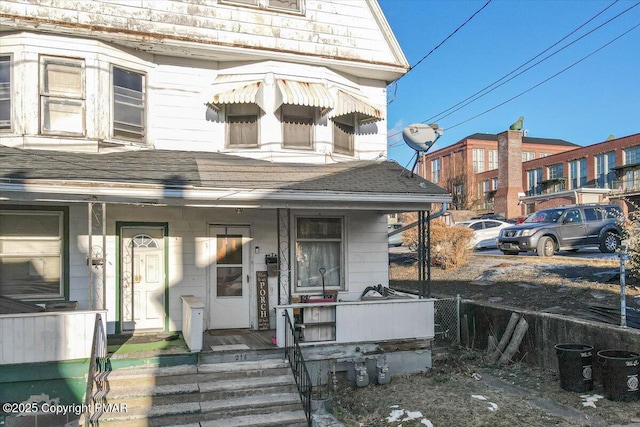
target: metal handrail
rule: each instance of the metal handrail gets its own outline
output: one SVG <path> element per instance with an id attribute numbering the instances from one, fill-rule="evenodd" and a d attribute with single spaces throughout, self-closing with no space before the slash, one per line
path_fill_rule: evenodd
<path id="1" fill-rule="evenodd" d="M 311 407 L 312 385 L 310 376 L 299 344 L 299 340 L 295 330 L 288 310 L 284 310 L 283 315 L 286 319 L 285 326 L 285 356 L 288 360 L 290 364 L 303 405 L 308 426 L 311 427 L 312 423 L 311 414 Z"/>
<path id="2" fill-rule="evenodd" d="M 106 397 L 108 390 L 108 385 L 106 378 L 111 368 L 107 355 L 107 337 L 101 315 L 97 312 L 94 328 L 90 361 L 87 380 L 87 385 L 84 403 L 84 407 L 86 408 L 84 425 L 98 425 L 100 416 L 102 415 L 102 409 L 106 404 Z"/>

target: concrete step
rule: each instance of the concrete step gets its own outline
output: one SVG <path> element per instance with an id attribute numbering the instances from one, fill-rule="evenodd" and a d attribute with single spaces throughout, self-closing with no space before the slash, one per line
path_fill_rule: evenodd
<path id="1" fill-rule="evenodd" d="M 239 426 L 275 426 L 282 427 L 307 425 L 295 382 L 288 363 L 281 358 L 270 358 L 265 360 L 254 360 L 241 362 L 163 367 L 146 367 L 122 368 L 109 373 L 107 403 L 118 409 L 126 406 L 126 410 L 106 412 L 100 417 L 100 424 L 137 426 L 198 425 L 204 422 L 219 423 L 210 425 Z"/>
<path id="2" fill-rule="evenodd" d="M 296 411 L 291 411 L 268 414 L 256 415 L 246 415 L 224 418 L 216 420 L 206 421 L 200 423 L 201 427 L 276 427 L 306 427 L 307 423 L 304 412 L 301 409 Z"/>
<path id="3" fill-rule="evenodd" d="M 201 402 L 234 397 L 254 396 L 263 394 L 286 393 L 298 392 L 295 382 L 291 376 L 278 376 L 276 377 L 265 377 L 255 378 L 248 382 L 244 380 L 231 380 L 193 384 L 181 384 L 174 386 L 166 386 L 120 389 L 111 389 L 107 395 L 107 402 L 111 404 L 125 404 L 130 408 L 143 407 L 153 405 L 161 405 L 173 403 Z"/>

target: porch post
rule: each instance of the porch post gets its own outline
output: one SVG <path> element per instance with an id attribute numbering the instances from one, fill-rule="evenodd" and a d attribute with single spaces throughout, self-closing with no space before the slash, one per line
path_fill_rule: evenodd
<path id="1" fill-rule="evenodd" d="M 98 304 L 102 309 L 106 309 L 106 273 L 104 269 L 105 259 L 106 237 L 106 203 L 97 204 L 89 201 L 88 206 L 88 254 L 87 258 L 89 290 L 89 309 L 93 310 Z M 99 271 L 101 276 L 99 281 L 102 286 L 102 291 L 99 293 L 96 285 L 94 279 Z M 101 245 L 94 245 L 94 235 L 102 234 Z M 101 304 L 94 303 L 98 300 L 101 300 Z"/>
<path id="2" fill-rule="evenodd" d="M 290 262 L 291 258 L 290 241 L 290 209 L 283 209 L 277 208 L 278 259 L 278 305 L 291 304 L 291 266 Z"/>

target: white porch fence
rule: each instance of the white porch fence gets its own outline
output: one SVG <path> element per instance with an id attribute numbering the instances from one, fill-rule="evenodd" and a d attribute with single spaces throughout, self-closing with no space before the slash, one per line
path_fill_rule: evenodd
<path id="1" fill-rule="evenodd" d="M 104 330 L 106 330 L 106 310 L 92 311 L 45 312 L 33 313 L 5 314 L 0 315 L 0 365 L 9 364 L 61 361 L 79 359 L 87 359 L 91 357 L 92 343 L 96 317 L 96 313 L 101 313 L 104 324 Z"/>
<path id="2" fill-rule="evenodd" d="M 434 339 L 434 298 L 426 299 L 388 299 L 346 302 L 301 303 L 276 306 L 277 338 L 277 345 L 283 348 L 285 340 L 284 333 L 285 329 L 283 311 L 287 310 L 293 319 L 302 317 L 303 321 L 297 321 L 294 327 L 300 329 L 308 337 L 301 345 L 330 342 L 339 344 L 406 339 Z M 306 332 L 314 328 L 321 331 L 315 333 Z"/>

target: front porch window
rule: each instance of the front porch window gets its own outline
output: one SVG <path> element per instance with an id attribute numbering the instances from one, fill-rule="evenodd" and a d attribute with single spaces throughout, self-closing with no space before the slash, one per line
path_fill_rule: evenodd
<path id="1" fill-rule="evenodd" d="M 31 299 L 59 298 L 63 296 L 63 213 L 54 211 L 49 212 L 31 211 L 6 210 L 0 212 L 0 295 L 16 298 Z"/>
<path id="2" fill-rule="evenodd" d="M 295 249 L 296 255 L 296 292 L 322 291 L 324 275 L 324 289 L 343 289 L 342 276 L 343 242 L 343 233 L 342 218 L 317 218 L 319 217 L 309 218 L 298 217 L 296 221 L 296 245 Z"/>

